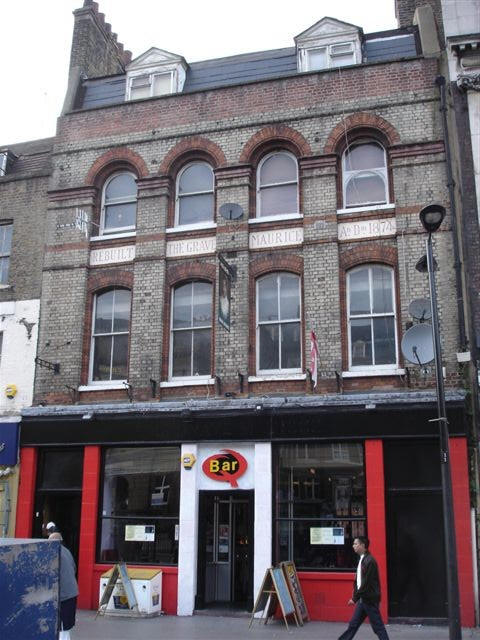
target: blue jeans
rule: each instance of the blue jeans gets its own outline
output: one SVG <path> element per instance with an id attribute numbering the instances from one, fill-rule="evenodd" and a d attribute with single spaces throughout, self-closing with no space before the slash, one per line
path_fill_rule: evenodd
<path id="1" fill-rule="evenodd" d="M 337 640 L 351 640 L 354 636 L 365 619 L 368 616 L 372 629 L 380 640 L 389 640 L 378 606 L 373 604 L 367 604 L 360 599 L 356 604 L 354 612 L 347 629 Z"/>

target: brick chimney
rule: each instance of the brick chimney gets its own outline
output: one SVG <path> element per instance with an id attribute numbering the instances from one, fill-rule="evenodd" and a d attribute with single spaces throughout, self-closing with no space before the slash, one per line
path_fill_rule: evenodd
<path id="1" fill-rule="evenodd" d="M 82 79 L 117 74 L 125 72 L 125 67 L 131 60 L 132 55 L 130 51 L 124 50 L 124 46 L 117 41 L 117 34 L 112 33 L 111 25 L 105 21 L 105 15 L 99 12 L 98 3 L 91 0 L 84 0 L 83 7 L 74 11 L 74 24 L 67 91 L 62 110 L 63 114 L 73 109 Z"/>
<path id="2" fill-rule="evenodd" d="M 97 77 L 125 72 L 125 65 L 131 60 L 131 53 L 124 50 L 123 45 L 117 41 L 117 35 L 112 32 L 111 25 L 105 22 L 105 15 L 99 12 L 98 3 L 91 0 L 84 0 L 83 7 L 73 12 L 75 18 L 70 61 L 70 73 L 73 69 L 89 77 Z"/>
<path id="3" fill-rule="evenodd" d="M 399 27 L 411 26 L 414 22 L 414 17 L 416 10 L 426 5 L 430 6 L 433 13 L 438 31 L 439 37 L 443 48 L 444 39 L 444 35 L 442 11 L 441 0 L 395 0 L 395 11 L 398 24 Z"/>

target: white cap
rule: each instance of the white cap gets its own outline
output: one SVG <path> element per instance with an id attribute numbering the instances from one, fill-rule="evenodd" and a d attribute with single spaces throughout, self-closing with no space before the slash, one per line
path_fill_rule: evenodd
<path id="1" fill-rule="evenodd" d="M 54 522 L 49 522 L 48 524 L 47 522 L 46 529 L 48 530 L 54 528 L 56 528 L 56 526 Z"/>

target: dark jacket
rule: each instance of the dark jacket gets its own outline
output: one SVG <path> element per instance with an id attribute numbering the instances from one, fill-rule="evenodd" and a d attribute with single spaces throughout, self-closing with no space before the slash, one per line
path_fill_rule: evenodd
<path id="1" fill-rule="evenodd" d="M 368 604 L 373 604 L 378 605 L 381 597 L 378 566 L 374 557 L 367 551 L 366 552 L 361 563 L 361 584 L 360 588 L 357 588 L 356 574 L 355 576 L 352 600 L 356 602 L 361 599 Z"/>

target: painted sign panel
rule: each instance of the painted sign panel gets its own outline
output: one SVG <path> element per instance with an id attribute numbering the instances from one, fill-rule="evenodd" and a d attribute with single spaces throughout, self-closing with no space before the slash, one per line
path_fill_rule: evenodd
<path id="1" fill-rule="evenodd" d="M 210 237 L 196 238 L 191 238 L 183 240 L 173 240 L 166 243 L 166 256 L 170 258 L 175 257 L 180 257 L 203 254 L 214 253 L 216 248 L 216 239 L 215 235 Z"/>
<path id="2" fill-rule="evenodd" d="M 257 249 L 273 247 L 296 245 L 303 243 L 303 228 L 299 227 L 288 228 L 269 230 L 250 233 L 249 238 L 249 249 Z"/>
<path id="3" fill-rule="evenodd" d="M 202 469 L 205 475 L 214 480 L 220 482 L 226 482 L 230 484 L 233 489 L 238 487 L 237 479 L 244 474 L 248 466 L 247 460 L 238 452 L 230 449 L 222 449 L 220 452 L 209 457 L 203 462 Z"/>
<path id="4" fill-rule="evenodd" d="M 395 218 L 385 218 L 387 219 L 366 220 L 362 221 L 338 223 L 338 239 L 341 241 L 352 241 L 372 237 L 378 237 L 392 235 L 396 234 L 396 222 Z"/>
<path id="5" fill-rule="evenodd" d="M 0 423 L 0 465 L 4 465 L 13 466 L 17 464 L 18 456 L 19 432 L 19 422 L 9 422 L 7 423 Z"/>
<path id="6" fill-rule="evenodd" d="M 92 250 L 90 254 L 90 266 L 96 266 L 133 261 L 135 257 L 135 245 L 127 245 L 129 246 L 113 247 Z"/>

